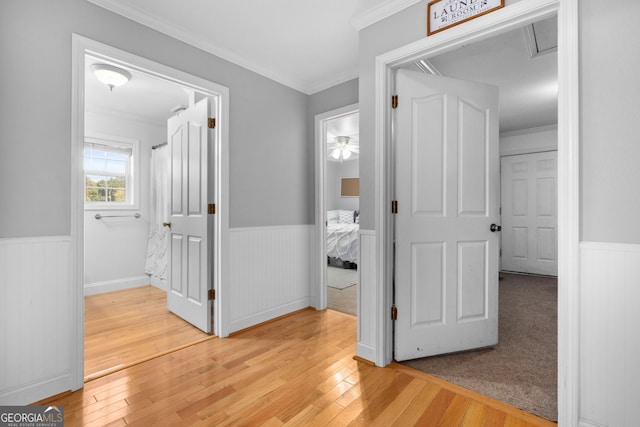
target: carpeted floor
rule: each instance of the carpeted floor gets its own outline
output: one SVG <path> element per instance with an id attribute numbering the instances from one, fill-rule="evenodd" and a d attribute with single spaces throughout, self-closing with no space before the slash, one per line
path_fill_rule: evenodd
<path id="1" fill-rule="evenodd" d="M 358 283 L 358 274 L 357 270 L 353 269 L 346 269 L 329 266 L 327 266 L 327 286 L 339 289 L 343 289 L 354 285 Z"/>
<path id="2" fill-rule="evenodd" d="M 552 421 L 557 421 L 557 280 L 552 278 L 501 273 L 499 288 L 499 344 L 493 348 L 425 358 L 402 363 L 524 410 Z"/>
<path id="3" fill-rule="evenodd" d="M 357 270 L 336 268 L 337 267 L 327 267 L 327 302 L 328 308 L 338 311 L 356 316 L 357 314 L 357 290 L 358 274 Z"/>

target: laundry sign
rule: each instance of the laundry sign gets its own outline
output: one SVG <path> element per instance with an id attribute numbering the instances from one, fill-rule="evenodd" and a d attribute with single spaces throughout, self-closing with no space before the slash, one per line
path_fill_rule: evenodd
<path id="1" fill-rule="evenodd" d="M 427 34 L 428 36 L 498 9 L 504 7 L 504 0 L 434 0 L 428 3 L 427 10 L 428 15 L 427 24 Z"/>

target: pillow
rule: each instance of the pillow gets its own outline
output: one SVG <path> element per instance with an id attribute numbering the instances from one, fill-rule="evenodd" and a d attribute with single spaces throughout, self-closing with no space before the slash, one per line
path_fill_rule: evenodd
<path id="1" fill-rule="evenodd" d="M 339 211 L 337 210 L 331 210 L 327 211 L 327 223 L 330 223 L 335 224 L 339 222 Z"/>
<path id="2" fill-rule="evenodd" d="M 354 216 L 353 211 L 343 210 L 339 210 L 339 217 L 338 222 L 341 223 L 353 223 L 354 221 Z"/>

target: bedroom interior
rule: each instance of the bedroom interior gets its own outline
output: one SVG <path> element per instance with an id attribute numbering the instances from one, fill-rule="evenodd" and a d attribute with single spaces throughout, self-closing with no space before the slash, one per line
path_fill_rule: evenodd
<path id="1" fill-rule="evenodd" d="M 357 314 L 357 297 L 358 277 L 357 264 L 358 260 L 359 202 L 359 112 L 353 113 L 328 120 L 326 126 L 325 184 L 326 230 L 326 244 L 327 262 L 326 269 L 327 307 L 339 311 L 353 315 Z"/>

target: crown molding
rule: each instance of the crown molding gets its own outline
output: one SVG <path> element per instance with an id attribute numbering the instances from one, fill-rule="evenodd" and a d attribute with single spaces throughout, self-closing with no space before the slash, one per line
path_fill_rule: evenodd
<path id="1" fill-rule="evenodd" d="M 354 16 L 351 20 L 351 24 L 359 31 L 386 18 L 395 14 L 409 7 L 422 1 L 423 0 L 393 0 L 378 5 Z"/>
<path id="2" fill-rule="evenodd" d="M 308 95 L 314 93 L 312 88 L 299 81 L 294 81 L 265 68 L 242 56 L 228 50 L 215 46 L 200 38 L 194 37 L 178 27 L 155 16 L 149 14 L 119 0 L 85 0 L 107 10 L 183 42 L 218 57 L 254 72 L 276 82 Z"/>
<path id="3" fill-rule="evenodd" d="M 332 79 L 323 81 L 323 82 L 308 87 L 308 92 L 304 92 L 308 95 L 311 95 L 347 82 L 354 79 L 359 77 L 358 70 L 349 71 L 341 76 Z"/>

